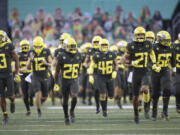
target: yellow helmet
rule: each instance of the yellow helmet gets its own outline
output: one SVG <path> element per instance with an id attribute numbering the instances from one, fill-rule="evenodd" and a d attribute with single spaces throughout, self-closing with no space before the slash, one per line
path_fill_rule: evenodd
<path id="1" fill-rule="evenodd" d="M 5 42 L 7 39 L 7 35 L 5 31 L 1 30 L 0 31 L 0 43 Z"/>
<path id="2" fill-rule="evenodd" d="M 124 52 L 126 51 L 127 43 L 125 40 L 122 40 L 117 43 L 117 48 L 118 46 L 119 51 Z"/>
<path id="3" fill-rule="evenodd" d="M 103 52 L 107 52 L 109 49 L 109 41 L 106 39 L 101 39 L 100 44 L 100 51 Z"/>
<path id="4" fill-rule="evenodd" d="M 82 53 L 86 53 L 86 51 L 85 44 L 82 44 L 80 48 L 80 52 Z"/>
<path id="5" fill-rule="evenodd" d="M 134 40 L 137 42 L 144 42 L 145 40 L 145 34 L 146 32 L 144 28 L 140 26 L 138 27 L 134 30 Z"/>
<path id="6" fill-rule="evenodd" d="M 75 40 L 71 37 L 67 38 L 69 39 L 65 39 L 67 40 L 67 44 L 66 48 L 65 48 L 67 52 L 74 54 L 76 53 L 78 48 L 77 49 L 77 44 Z"/>
<path id="7" fill-rule="evenodd" d="M 85 47 L 86 53 L 91 54 L 92 53 L 92 49 L 93 47 L 91 43 L 90 42 L 86 42 L 88 43 L 85 43 Z"/>
<path id="8" fill-rule="evenodd" d="M 36 52 L 39 56 L 44 47 L 44 45 L 42 37 L 38 36 L 36 36 L 33 41 L 33 48 L 35 52 Z"/>
<path id="9" fill-rule="evenodd" d="M 22 40 L 20 43 L 20 52 L 28 52 L 30 49 L 30 45 L 29 41 L 25 40 Z"/>
<path id="10" fill-rule="evenodd" d="M 65 48 L 65 44 L 63 42 L 64 40 L 72 36 L 69 35 L 71 34 L 65 33 L 63 33 L 60 37 L 60 47 Z"/>
<path id="11" fill-rule="evenodd" d="M 166 31 L 163 30 L 163 31 L 158 32 L 157 35 L 157 42 L 164 46 L 170 47 L 171 45 L 171 38 L 170 34 Z"/>
<path id="12" fill-rule="evenodd" d="M 147 31 L 145 36 L 146 40 L 151 41 L 149 42 L 154 43 L 155 39 L 155 35 L 153 31 Z"/>
<path id="13" fill-rule="evenodd" d="M 115 45 L 111 45 L 110 47 L 110 51 L 114 52 L 118 52 L 118 47 Z"/>
<path id="14" fill-rule="evenodd" d="M 99 36 L 94 36 L 92 40 L 92 42 L 93 48 L 98 49 L 99 49 L 99 44 L 102 38 Z"/>

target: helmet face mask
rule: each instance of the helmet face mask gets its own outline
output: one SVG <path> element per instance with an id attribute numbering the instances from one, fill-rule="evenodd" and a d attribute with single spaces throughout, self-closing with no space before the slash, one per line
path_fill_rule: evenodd
<path id="1" fill-rule="evenodd" d="M 169 47 L 171 46 L 171 38 L 170 34 L 166 31 L 161 31 L 157 33 L 157 43 L 158 41 L 161 45 Z"/>
<path id="2" fill-rule="evenodd" d="M 100 51 L 103 52 L 107 52 L 109 49 L 109 43 L 107 39 L 102 39 L 100 43 Z"/>
<path id="3" fill-rule="evenodd" d="M 147 31 L 146 34 L 146 40 L 151 42 L 153 44 L 155 41 L 155 36 L 153 32 L 154 31 Z"/>
<path id="4" fill-rule="evenodd" d="M 28 52 L 30 50 L 30 46 L 27 44 L 25 44 L 21 46 L 21 52 Z"/>
<path id="5" fill-rule="evenodd" d="M 67 46 L 69 46 L 69 52 L 73 54 L 75 54 L 77 51 L 77 45 L 75 44 L 71 44 Z"/>
<path id="6" fill-rule="evenodd" d="M 145 34 L 141 33 L 142 34 L 135 34 L 135 40 L 138 42 L 144 42 L 145 40 Z"/>
<path id="7" fill-rule="evenodd" d="M 93 37 L 92 41 L 92 45 L 94 49 L 99 49 L 99 44 L 101 40 L 101 37 L 100 36 L 97 36 Z"/>
<path id="8" fill-rule="evenodd" d="M 123 40 L 122 40 L 118 42 L 117 45 L 118 48 L 120 52 L 124 52 L 122 53 L 126 52 L 127 42 Z"/>
<path id="9" fill-rule="evenodd" d="M 154 38 L 150 37 L 146 37 L 146 40 L 152 42 L 150 43 L 154 43 Z"/>
<path id="10" fill-rule="evenodd" d="M 39 55 L 40 55 L 41 51 L 42 53 L 43 47 L 43 46 L 34 45 L 33 47 L 35 52 Z"/>
<path id="11" fill-rule="evenodd" d="M 103 52 L 107 52 L 109 48 L 108 44 L 101 44 L 101 51 Z"/>
<path id="12" fill-rule="evenodd" d="M 33 43 L 33 48 L 35 52 L 36 52 L 39 56 L 42 51 L 44 47 L 44 45 L 42 37 L 38 36 L 34 38 Z"/>
<path id="13" fill-rule="evenodd" d="M 20 52 L 28 52 L 30 49 L 30 45 L 28 41 L 26 40 L 22 40 L 20 43 Z"/>
<path id="14" fill-rule="evenodd" d="M 134 40 L 137 42 L 144 42 L 145 40 L 145 34 L 146 32 L 144 28 L 142 27 L 137 27 L 134 31 Z"/>
<path id="15" fill-rule="evenodd" d="M 68 38 L 67 40 L 67 44 L 66 48 L 65 48 L 67 52 L 74 54 L 77 52 L 77 45 L 76 41 L 72 38 Z"/>

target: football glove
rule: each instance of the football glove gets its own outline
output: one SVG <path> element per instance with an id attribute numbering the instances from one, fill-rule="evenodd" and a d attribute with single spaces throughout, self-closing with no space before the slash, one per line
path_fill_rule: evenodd
<path id="1" fill-rule="evenodd" d="M 132 67 L 133 65 L 134 67 L 138 66 L 139 61 L 132 61 L 131 65 L 132 63 Z"/>
<path id="2" fill-rule="evenodd" d="M 54 90 L 55 91 L 59 91 L 60 89 L 59 85 L 57 84 L 55 84 L 54 87 L 53 91 Z"/>
<path id="3" fill-rule="evenodd" d="M 91 74 L 89 77 L 89 82 L 92 84 L 94 84 L 94 78 Z"/>
<path id="4" fill-rule="evenodd" d="M 93 74 L 93 67 L 92 69 L 91 67 L 87 69 L 87 73 L 89 74 Z"/>
<path id="5" fill-rule="evenodd" d="M 20 83 L 21 81 L 21 79 L 19 74 L 15 74 L 15 79 L 16 83 Z"/>
<path id="6" fill-rule="evenodd" d="M 153 70 L 156 72 L 160 72 L 161 68 L 162 67 L 160 67 L 155 64 L 153 64 L 152 69 Z"/>
<path id="7" fill-rule="evenodd" d="M 115 79 L 117 76 L 117 71 L 113 71 L 112 74 L 112 79 Z"/>

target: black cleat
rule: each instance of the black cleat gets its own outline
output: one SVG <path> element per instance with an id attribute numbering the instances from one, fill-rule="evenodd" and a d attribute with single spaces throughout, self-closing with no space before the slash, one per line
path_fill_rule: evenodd
<path id="1" fill-rule="evenodd" d="M 82 104 L 86 104 L 86 101 L 84 99 L 80 102 L 82 102 Z"/>
<path id="2" fill-rule="evenodd" d="M 69 118 L 65 118 L 65 125 L 70 125 L 70 121 Z"/>
<path id="3" fill-rule="evenodd" d="M 34 104 L 33 103 L 33 98 L 30 98 L 29 106 L 30 104 L 31 108 Z"/>
<path id="4" fill-rule="evenodd" d="M 122 105 L 120 100 L 119 102 L 117 102 L 118 107 L 121 109 L 122 109 Z"/>
<path id="5" fill-rule="evenodd" d="M 26 116 L 30 116 L 31 114 L 31 112 L 29 111 L 27 111 Z"/>
<path id="6" fill-rule="evenodd" d="M 3 120 L 2 121 L 2 125 L 6 125 L 8 122 L 8 114 L 5 114 Z"/>
<path id="7" fill-rule="evenodd" d="M 125 98 L 123 102 L 125 104 L 127 104 L 127 100 Z"/>
<path id="8" fill-rule="evenodd" d="M 135 124 L 139 124 L 139 117 L 137 116 L 135 116 L 134 121 Z"/>
<path id="9" fill-rule="evenodd" d="M 74 112 L 71 112 L 70 110 L 70 118 L 72 123 L 76 122 L 75 121 L 75 116 Z"/>
<path id="10" fill-rule="evenodd" d="M 161 118 L 168 121 L 169 119 L 167 112 L 162 112 L 161 114 Z"/>
<path id="11" fill-rule="evenodd" d="M 103 111 L 103 117 L 105 117 L 106 119 L 107 115 L 107 111 Z"/>
<path id="12" fill-rule="evenodd" d="M 100 112 L 100 110 L 98 109 L 96 109 L 96 114 L 99 114 Z"/>
<path id="13" fill-rule="evenodd" d="M 10 112 L 13 113 L 15 112 L 15 104 L 16 103 L 12 102 L 10 104 Z"/>
<path id="14" fill-rule="evenodd" d="M 88 105 L 92 105 L 92 101 L 90 99 L 88 102 Z"/>
<path id="15" fill-rule="evenodd" d="M 42 117 L 42 113 L 40 112 L 38 112 L 38 118 L 41 118 Z"/>
<path id="16" fill-rule="evenodd" d="M 157 114 L 153 112 L 152 117 L 152 121 L 156 121 L 157 119 Z"/>
<path id="17" fill-rule="evenodd" d="M 144 115 L 146 119 L 149 119 L 149 112 L 145 112 Z"/>

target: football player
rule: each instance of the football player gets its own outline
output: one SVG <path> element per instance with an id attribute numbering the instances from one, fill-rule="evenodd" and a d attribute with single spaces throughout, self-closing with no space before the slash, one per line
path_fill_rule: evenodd
<path id="1" fill-rule="evenodd" d="M 18 73 L 19 73 L 19 61 L 18 56 L 16 52 L 14 47 L 11 42 L 7 36 L 6 32 L 5 32 L 2 30 L 0 30 L 0 103 L 4 118 L 3 119 L 2 123 L 5 124 L 7 123 L 8 119 L 8 115 L 6 111 L 6 102 L 5 97 L 8 96 L 11 102 L 10 107 L 11 114 L 12 113 L 15 111 L 15 105 L 14 101 L 15 97 L 14 92 L 14 85 L 12 73 L 11 64 L 12 60 L 16 61 L 15 62 L 15 78 L 16 82 L 20 83 L 20 77 Z M 7 91 L 5 90 L 7 87 Z"/>
<path id="2" fill-rule="evenodd" d="M 157 110 L 159 97 L 161 96 L 161 88 L 163 92 L 162 96 L 163 98 L 163 110 L 161 114 L 161 117 L 167 120 L 168 120 L 168 106 L 171 93 L 170 92 L 171 86 L 170 73 L 169 66 L 170 64 L 173 68 L 173 72 L 177 71 L 176 70 L 175 66 L 175 62 L 172 44 L 171 42 L 171 38 L 170 34 L 166 31 L 161 31 L 157 33 L 157 42 L 158 43 L 154 44 L 153 49 L 155 53 L 157 61 L 157 66 L 160 67 L 160 72 L 158 73 L 152 71 L 152 77 L 151 75 L 152 81 L 152 106 L 153 104 L 152 113 L 152 120 L 154 120 L 154 122 L 157 118 Z"/>
<path id="3" fill-rule="evenodd" d="M 114 94 L 114 79 L 116 78 L 118 69 L 118 65 L 116 60 L 116 56 L 113 52 L 109 51 L 109 41 L 106 39 L 101 39 L 100 44 L 100 52 L 93 55 L 93 61 L 92 61 L 90 66 L 88 69 L 89 78 L 89 82 L 94 83 L 94 75 L 93 77 L 94 68 L 97 64 L 97 77 L 96 82 L 97 80 L 97 86 L 99 91 L 100 97 L 100 101 L 103 113 L 102 111 L 102 113 L 104 117 L 107 117 L 107 97 L 112 98 L 113 98 Z"/>
<path id="4" fill-rule="evenodd" d="M 149 119 L 150 104 L 151 101 L 152 87 L 151 79 L 148 80 L 150 80 L 149 85 L 149 89 L 147 93 L 143 93 L 143 98 L 144 106 L 145 118 L 148 119 Z M 146 40 L 151 42 L 152 44 L 153 45 L 155 41 L 155 35 L 153 31 L 147 31 L 145 36 Z M 151 78 L 151 70 L 150 69 L 152 68 L 149 68 L 148 73 L 149 78 Z M 149 66 L 151 66 L 150 64 Z"/>
<path id="5" fill-rule="evenodd" d="M 78 85 L 78 81 L 79 73 L 81 65 L 81 55 L 77 50 L 77 45 L 76 41 L 72 38 L 71 37 L 67 39 L 66 38 L 67 45 L 64 52 L 60 53 L 57 58 L 57 63 L 55 73 L 55 85 L 57 85 L 59 77 L 58 74 L 59 76 L 60 70 L 62 75 L 61 84 L 63 84 L 61 88 L 62 96 L 62 103 L 65 119 L 65 124 L 68 125 L 70 124 L 68 109 L 68 104 L 69 96 L 71 95 L 72 98 L 71 103 L 70 114 L 70 118 L 72 123 L 75 122 L 75 115 L 74 110 L 77 103 Z"/>
<path id="6" fill-rule="evenodd" d="M 44 45 L 42 37 L 38 36 L 36 36 L 33 41 L 33 50 L 30 50 L 28 56 L 27 69 L 31 69 L 31 64 L 33 68 L 32 83 L 32 87 L 35 93 L 35 100 L 37 108 L 38 116 L 38 118 L 40 118 L 42 114 L 41 111 L 41 101 L 43 101 L 43 102 L 47 99 L 48 93 L 48 68 L 52 67 L 51 66 L 52 58 L 51 59 L 51 54 L 49 49 L 44 48 Z"/>
<path id="7" fill-rule="evenodd" d="M 157 67 L 156 62 L 154 51 L 153 51 L 151 42 L 145 40 L 145 34 L 146 32 L 144 28 L 140 26 L 134 30 L 134 41 L 133 41 L 127 45 L 127 51 L 121 60 L 122 64 L 123 63 L 127 62 L 128 59 L 131 64 L 132 64 L 133 68 L 132 82 L 133 96 L 134 117 L 134 120 L 135 124 L 139 124 L 139 120 L 138 103 L 139 105 L 138 101 L 140 93 L 148 93 L 149 87 L 149 81 L 147 73 L 148 65 L 149 60 L 147 59 L 150 57 L 153 64 L 153 70 L 157 71 L 157 72 L 159 71 L 159 67 Z"/>
<path id="8" fill-rule="evenodd" d="M 175 93 L 176 101 L 176 110 L 179 114 L 180 112 L 180 32 L 178 35 L 178 39 L 175 41 L 174 46 L 175 55 L 176 61 L 176 73 L 174 87 L 175 87 L 175 91 L 176 95 Z"/>
<path id="9" fill-rule="evenodd" d="M 81 54 L 83 63 L 82 66 L 82 70 L 80 78 L 81 84 L 82 90 L 81 88 L 82 99 L 82 103 L 85 104 L 86 104 L 86 94 L 87 92 L 88 100 L 88 105 L 92 105 L 92 100 L 91 102 L 92 94 L 92 89 L 88 88 L 87 87 L 88 80 L 87 67 L 90 65 L 88 65 L 90 62 L 90 60 L 88 64 L 86 60 L 86 59 L 90 59 L 90 58 L 92 55 L 92 48 L 93 48 L 91 43 L 88 42 L 86 43 L 81 47 L 81 52 L 82 50 Z"/>
<path id="10" fill-rule="evenodd" d="M 93 75 L 94 77 L 94 82 L 92 85 L 88 80 L 87 87 L 88 91 L 93 91 L 94 93 L 95 100 L 96 106 L 96 113 L 97 115 L 100 111 L 99 97 L 99 93 L 97 81 L 96 82 L 97 76 L 97 64 L 95 64 L 94 69 Z M 95 54 L 99 52 L 99 50 L 101 38 L 100 36 L 94 36 L 92 40 L 92 46 L 93 46 L 92 50 L 91 55 L 87 55 L 86 60 L 85 58 L 86 68 L 89 68 L 90 65 L 93 60 L 92 58 L 94 53 Z M 88 79 L 89 81 L 89 77 L 88 75 Z"/>
<path id="11" fill-rule="evenodd" d="M 20 53 L 18 53 L 19 57 L 20 68 L 19 70 L 22 75 L 21 76 L 21 87 L 23 94 L 23 100 L 27 111 L 26 115 L 29 116 L 31 114 L 30 109 L 30 102 L 29 104 L 30 94 L 29 96 L 31 89 L 31 84 L 24 79 L 29 75 L 30 72 L 31 74 L 32 70 L 33 69 L 27 70 L 27 68 L 26 67 L 28 59 L 28 53 L 30 50 L 30 43 L 26 40 L 22 40 L 20 43 Z"/>
<path id="12" fill-rule="evenodd" d="M 119 69 L 117 73 L 117 77 L 115 83 L 115 99 L 120 109 L 122 109 L 121 100 L 122 97 L 124 92 L 125 84 L 125 65 L 120 62 L 121 59 L 123 55 L 126 50 L 127 42 L 123 40 L 122 40 L 118 42 L 117 45 L 118 48 L 117 59 Z"/>
<path id="13" fill-rule="evenodd" d="M 57 56 L 61 53 L 65 51 L 66 43 L 64 42 L 65 40 L 66 39 L 70 37 L 71 36 L 67 33 L 62 33 L 62 35 L 60 37 L 59 42 L 60 40 L 59 46 L 60 47 L 56 49 L 54 53 L 54 57 L 52 62 L 53 70 L 54 72 L 55 70 L 55 69 L 57 62 Z M 60 93 L 57 92 L 60 90 L 61 83 L 60 82 L 61 82 L 60 79 L 58 84 L 59 85 L 53 85 L 55 86 L 51 94 L 52 94 L 52 100 L 54 103 L 54 98 L 55 94 L 58 94 L 61 99 L 61 97 Z M 60 77 L 61 79 L 61 74 L 59 75 Z"/>

